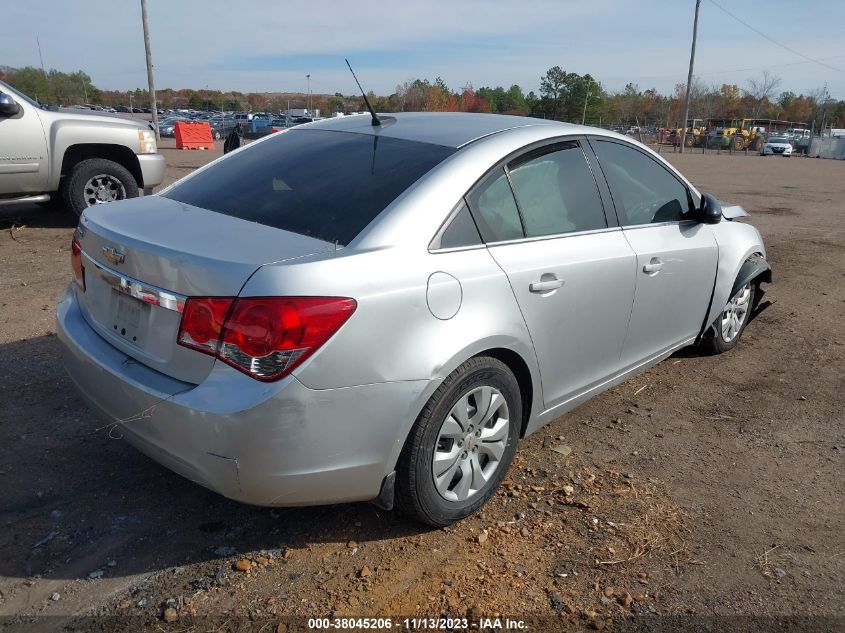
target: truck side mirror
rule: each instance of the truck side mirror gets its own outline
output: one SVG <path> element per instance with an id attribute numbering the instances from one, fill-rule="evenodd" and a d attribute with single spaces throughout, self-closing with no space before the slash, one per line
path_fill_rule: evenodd
<path id="1" fill-rule="evenodd" d="M 19 113 L 20 107 L 18 103 L 14 101 L 11 96 L 7 95 L 6 93 L 0 92 L 0 116 L 5 117 L 9 117 L 14 116 Z"/>

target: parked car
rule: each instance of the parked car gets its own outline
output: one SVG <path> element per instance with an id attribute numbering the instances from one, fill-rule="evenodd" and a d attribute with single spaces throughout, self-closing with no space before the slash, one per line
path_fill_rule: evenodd
<path id="1" fill-rule="evenodd" d="M 239 122 L 230 118 L 228 119 L 222 119 L 218 118 L 209 121 L 211 128 L 214 140 L 220 140 L 228 136 L 238 123 Z"/>
<path id="2" fill-rule="evenodd" d="M 155 196 L 86 210 L 73 239 L 73 281 L 57 305 L 57 320 L 65 367 L 85 398 L 117 424 L 126 440 L 178 473 L 231 498 L 258 505 L 280 506 L 372 500 L 432 525 L 446 525 L 469 515 L 489 499 L 506 473 L 520 439 L 592 397 L 691 344 L 717 354 L 735 347 L 771 274 L 760 234 L 752 225 L 729 221 L 746 213 L 698 191 L 673 166 L 633 139 L 595 128 L 521 117 L 451 113 L 402 113 L 372 125 L 370 117 L 339 117 L 267 136 L 191 174 Z"/>
<path id="3" fill-rule="evenodd" d="M 164 119 L 159 122 L 159 127 L 161 136 L 167 136 L 171 137 L 175 136 L 175 124 L 178 122 L 191 122 L 192 119 L 182 116 L 177 117 L 172 117 Z"/>
<path id="4" fill-rule="evenodd" d="M 61 196 L 67 208 L 77 214 L 92 205 L 138 196 L 141 191 L 151 193 L 153 187 L 163 181 L 166 160 L 158 153 L 155 135 L 144 121 L 84 110 L 63 109 L 49 111 L 4 83 L 0 83 L 0 205 L 22 202 L 49 202 L 51 198 Z"/>
<path id="5" fill-rule="evenodd" d="M 790 157 L 792 153 L 793 149 L 792 145 L 787 137 L 783 136 L 774 136 L 767 139 L 760 151 L 760 156 L 780 155 L 786 157 Z"/>

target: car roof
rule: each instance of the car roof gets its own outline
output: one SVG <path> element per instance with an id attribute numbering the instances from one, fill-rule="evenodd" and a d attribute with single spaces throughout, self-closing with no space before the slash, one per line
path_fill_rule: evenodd
<path id="1" fill-rule="evenodd" d="M 356 115 L 320 120 L 300 127 L 300 129 L 319 129 L 375 135 L 458 148 L 480 138 L 510 129 L 527 127 L 544 126 L 549 127 L 549 135 L 568 133 L 595 133 L 596 129 L 555 121 L 519 116 L 473 113 L 445 112 L 409 112 L 384 114 L 379 115 L 382 126 L 372 126 L 370 115 Z"/>

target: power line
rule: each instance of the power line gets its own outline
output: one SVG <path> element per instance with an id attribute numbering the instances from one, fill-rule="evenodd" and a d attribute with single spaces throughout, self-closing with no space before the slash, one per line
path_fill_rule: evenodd
<path id="1" fill-rule="evenodd" d="M 840 73 L 845 73 L 845 70 L 840 69 L 825 63 L 819 60 L 806 55 L 769 36 L 750 24 L 746 22 L 720 5 L 713 0 L 709 2 L 740 23 L 772 43 L 792 53 L 809 61 L 820 65 Z"/>
<path id="2" fill-rule="evenodd" d="M 717 75 L 732 74 L 740 72 L 747 72 L 780 68 L 784 67 L 797 66 L 813 63 L 816 61 L 802 61 L 798 62 L 789 62 L 760 66 L 740 68 L 724 68 L 720 70 L 711 70 L 696 72 L 694 76 L 699 77 L 711 75 Z M 637 76 L 637 80 L 679 79 L 683 77 L 683 72 L 678 72 L 673 74 L 669 74 L 649 76 Z M 629 80 L 631 75 L 622 76 L 604 77 L 605 81 L 624 80 Z M 819 58 L 825 60 L 836 59 L 845 57 L 845 54 L 840 54 Z"/>

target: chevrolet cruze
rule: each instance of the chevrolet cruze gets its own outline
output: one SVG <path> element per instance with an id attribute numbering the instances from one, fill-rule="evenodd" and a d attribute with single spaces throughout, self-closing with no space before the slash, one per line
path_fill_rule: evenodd
<path id="1" fill-rule="evenodd" d="M 226 496 L 252 504 L 284 506 L 371 500 L 433 525 L 445 525 L 471 514 L 495 492 L 522 438 L 586 400 L 691 344 L 721 353 L 735 347 L 771 274 L 759 231 L 733 219 L 748 214 L 697 191 L 678 171 L 643 145 L 608 131 L 548 121 L 491 114 L 406 114 L 348 117 L 305 125 L 266 137 L 205 166 L 155 196 L 90 207 L 84 212 L 72 242 L 73 279 L 56 308 L 64 363 L 82 395 L 113 422 L 132 445 L 176 472 Z"/>

